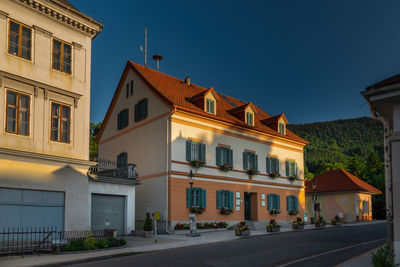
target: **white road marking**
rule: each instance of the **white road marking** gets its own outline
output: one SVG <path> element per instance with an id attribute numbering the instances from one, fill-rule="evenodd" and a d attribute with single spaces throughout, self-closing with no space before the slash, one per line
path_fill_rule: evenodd
<path id="1" fill-rule="evenodd" d="M 345 247 L 338 249 L 320 253 L 315 255 L 306 257 L 304 258 L 298 259 L 294 261 L 280 265 L 277 267 L 282 267 L 287 266 L 300 262 L 310 259 L 329 254 L 338 252 L 356 247 L 372 243 L 385 240 L 387 239 L 378 239 L 376 240 L 370 241 L 357 244 Z"/>

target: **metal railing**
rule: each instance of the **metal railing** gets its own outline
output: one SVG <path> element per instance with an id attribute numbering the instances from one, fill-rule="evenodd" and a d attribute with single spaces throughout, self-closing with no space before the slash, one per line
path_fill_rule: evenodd
<path id="1" fill-rule="evenodd" d="M 104 159 L 98 159 L 96 165 L 89 168 L 89 174 L 94 174 L 99 176 L 112 177 L 120 178 L 135 179 L 139 176 L 136 170 L 136 164 L 122 164 L 118 163 L 115 161 Z"/>
<path id="2" fill-rule="evenodd" d="M 114 231 L 106 229 L 102 230 L 84 231 L 57 231 L 56 227 L 18 227 L 16 228 L 3 228 L 0 232 L 0 256 L 46 253 L 53 251 L 58 247 L 62 246 L 73 240 L 82 239 L 89 237 L 94 237 L 98 240 L 102 240 L 114 236 Z"/>

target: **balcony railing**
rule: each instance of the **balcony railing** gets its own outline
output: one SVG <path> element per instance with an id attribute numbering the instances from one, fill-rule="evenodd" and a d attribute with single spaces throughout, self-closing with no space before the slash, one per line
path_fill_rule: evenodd
<path id="1" fill-rule="evenodd" d="M 97 163 L 95 166 L 91 166 L 89 169 L 89 174 L 106 177 L 110 177 L 130 179 L 135 179 L 139 176 L 136 170 L 136 164 L 122 164 L 118 163 L 115 161 L 104 159 L 98 159 Z"/>

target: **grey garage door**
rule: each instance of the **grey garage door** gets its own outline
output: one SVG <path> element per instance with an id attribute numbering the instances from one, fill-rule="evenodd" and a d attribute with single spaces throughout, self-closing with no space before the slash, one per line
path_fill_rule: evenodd
<path id="1" fill-rule="evenodd" d="M 64 192 L 59 192 L 17 189 L 0 188 L 0 229 L 16 227 L 56 227 L 58 231 L 62 231 L 64 228 Z"/>
<path id="2" fill-rule="evenodd" d="M 116 229 L 118 235 L 125 235 L 125 196 L 106 195 L 96 194 L 92 194 L 91 211 L 91 230 L 110 229 Z"/>

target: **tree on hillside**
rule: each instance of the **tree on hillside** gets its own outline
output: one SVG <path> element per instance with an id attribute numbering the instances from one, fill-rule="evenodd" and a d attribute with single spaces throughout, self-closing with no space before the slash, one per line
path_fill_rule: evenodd
<path id="1" fill-rule="evenodd" d="M 367 180 L 367 170 L 368 172 L 367 166 L 365 160 L 360 157 L 357 155 L 356 155 L 350 159 L 347 165 L 347 170 L 354 175 L 359 178 L 365 180 Z"/>
<path id="2" fill-rule="evenodd" d="M 97 161 L 98 155 L 98 144 L 96 139 L 97 137 L 97 135 L 101 127 L 102 123 L 103 122 L 99 122 L 96 124 L 92 122 L 90 124 L 90 134 L 89 159 L 93 161 Z"/>

